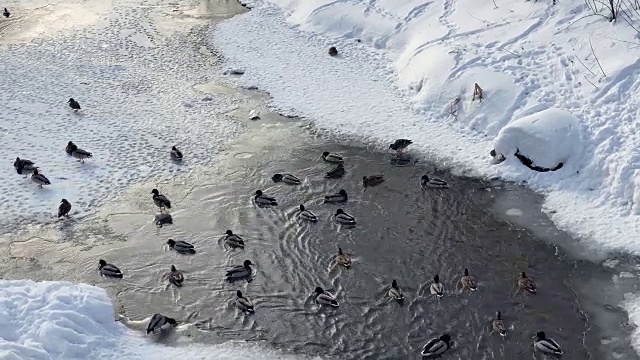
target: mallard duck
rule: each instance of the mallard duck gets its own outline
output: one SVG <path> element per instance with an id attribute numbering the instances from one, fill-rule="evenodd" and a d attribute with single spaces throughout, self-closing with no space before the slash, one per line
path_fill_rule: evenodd
<path id="1" fill-rule="evenodd" d="M 261 190 L 257 190 L 254 197 L 255 203 L 259 206 L 276 206 L 278 205 L 275 198 L 270 196 L 265 195 Z"/>
<path id="2" fill-rule="evenodd" d="M 363 187 L 367 188 L 368 187 L 373 187 L 383 183 L 385 180 L 383 176 L 384 175 L 374 175 L 370 176 L 363 176 Z"/>
<path id="3" fill-rule="evenodd" d="M 116 265 L 108 264 L 105 260 L 101 259 L 99 261 L 99 270 L 101 275 L 105 277 L 116 278 L 122 278 L 123 274 L 120 269 L 115 266 Z"/>
<path id="4" fill-rule="evenodd" d="M 226 235 L 224 240 L 227 245 L 233 248 L 244 248 L 245 244 L 242 238 L 239 236 L 235 234 L 230 230 L 227 230 L 225 233 Z"/>
<path id="5" fill-rule="evenodd" d="M 437 273 L 434 277 L 434 281 L 430 286 L 430 293 L 435 295 L 439 298 L 441 298 L 444 294 L 444 287 L 442 283 L 440 283 L 439 275 Z"/>
<path id="6" fill-rule="evenodd" d="M 350 267 L 352 262 L 350 256 L 346 254 L 344 254 L 341 248 L 342 247 L 338 247 L 338 254 L 335 259 L 335 263 L 342 266 L 346 268 Z"/>
<path id="7" fill-rule="evenodd" d="M 173 161 L 178 162 L 182 161 L 183 159 L 183 155 L 181 151 L 177 149 L 177 147 L 176 146 L 172 146 L 170 153 L 170 156 Z"/>
<path id="8" fill-rule="evenodd" d="M 69 107 L 75 111 L 77 111 L 81 109 L 79 102 L 78 102 L 72 98 L 71 97 L 68 101 L 68 103 Z"/>
<path id="9" fill-rule="evenodd" d="M 343 157 L 337 154 L 328 152 L 324 152 L 322 156 L 323 160 L 330 163 L 342 163 L 343 161 Z"/>
<path id="10" fill-rule="evenodd" d="M 336 167 L 325 174 L 325 178 L 330 179 L 336 179 L 341 178 L 344 176 L 345 172 L 344 166 L 342 163 L 338 163 Z"/>
<path id="11" fill-rule="evenodd" d="M 412 141 L 408 139 L 397 139 L 395 142 L 389 145 L 389 149 L 396 151 L 398 153 L 402 153 L 411 143 L 412 145 Z"/>
<path id="12" fill-rule="evenodd" d="M 273 181 L 277 183 L 278 182 L 283 182 L 288 185 L 297 185 L 301 184 L 301 180 L 295 176 L 291 174 L 274 174 L 272 178 Z"/>
<path id="13" fill-rule="evenodd" d="M 173 319 L 160 314 L 154 314 L 151 319 L 147 327 L 146 334 L 152 333 L 158 333 L 163 331 L 171 327 L 177 326 L 177 322 Z"/>
<path id="14" fill-rule="evenodd" d="M 423 175 L 421 178 L 420 184 L 423 189 L 426 188 L 447 188 L 450 186 L 443 180 L 435 178 L 431 178 L 430 179 L 428 175 Z"/>
<path id="15" fill-rule="evenodd" d="M 316 287 L 315 292 L 314 290 L 315 297 L 315 301 L 317 304 L 326 305 L 334 307 L 339 307 L 339 304 L 334 295 L 329 292 L 324 290 L 320 287 Z"/>
<path id="16" fill-rule="evenodd" d="M 476 291 L 477 289 L 477 285 L 475 277 L 471 275 L 469 275 L 469 272 L 467 268 L 464 269 L 464 274 L 461 279 L 460 282 L 462 286 L 462 289 L 468 289 L 472 291 Z"/>
<path id="17" fill-rule="evenodd" d="M 7 8 L 4 8 L 3 12 L 3 16 L 7 17 L 6 18 L 10 17 L 11 14 L 10 13 Z"/>
<path id="18" fill-rule="evenodd" d="M 394 279 L 389 290 L 388 295 L 391 298 L 397 301 L 401 301 L 404 300 L 404 295 L 402 291 L 399 287 L 396 280 Z"/>
<path id="19" fill-rule="evenodd" d="M 535 350 L 542 352 L 546 354 L 556 356 L 560 356 L 564 354 L 559 344 L 552 339 L 547 338 L 544 331 L 539 331 L 534 338 L 536 339 L 533 345 Z"/>
<path id="20" fill-rule="evenodd" d="M 506 336 L 507 330 L 507 329 L 501 317 L 501 312 L 497 312 L 495 318 L 492 323 L 493 330 L 497 333 L 502 336 Z"/>
<path id="21" fill-rule="evenodd" d="M 324 199 L 324 203 L 341 203 L 345 202 L 349 199 L 348 198 L 346 190 L 342 189 L 338 192 L 338 193 L 330 195 L 326 195 Z"/>
<path id="22" fill-rule="evenodd" d="M 69 217 L 69 215 L 68 215 L 72 207 L 72 205 L 66 199 L 62 199 L 58 209 L 58 218 L 63 217 L 61 216 Z"/>
<path id="23" fill-rule="evenodd" d="M 197 252 L 196 251 L 193 245 L 187 242 L 183 241 L 176 241 L 170 238 L 167 242 L 169 248 L 174 250 L 180 254 L 189 255 L 195 254 Z"/>
<path id="24" fill-rule="evenodd" d="M 299 218 L 303 220 L 314 222 L 318 221 L 318 219 L 316 215 L 310 211 L 305 209 L 304 204 L 303 206 L 301 203 L 300 208 Z"/>
<path id="25" fill-rule="evenodd" d="M 178 287 L 182 286 L 184 280 L 184 276 L 182 272 L 177 270 L 175 266 L 171 264 L 170 272 L 165 274 L 163 278 L 166 278 L 172 284 Z"/>
<path id="26" fill-rule="evenodd" d="M 38 184 L 39 188 L 43 188 L 43 185 L 49 185 L 51 184 L 47 177 L 46 177 L 38 172 L 37 168 L 32 170 L 34 171 L 33 172 L 31 176 L 31 180 L 37 184 Z"/>
<path id="27" fill-rule="evenodd" d="M 341 209 L 337 209 L 335 214 L 334 215 L 335 221 L 340 224 L 347 225 L 356 225 L 356 221 L 354 217 L 349 214 L 345 212 Z"/>
<path id="28" fill-rule="evenodd" d="M 430 340 L 427 344 L 425 344 L 420 354 L 424 357 L 436 357 L 441 355 L 450 348 L 450 344 L 451 338 L 449 334 L 443 334 L 438 338 L 434 338 Z"/>
<path id="29" fill-rule="evenodd" d="M 237 290 L 236 295 L 237 295 L 236 302 L 236 306 L 242 311 L 246 313 L 254 313 L 254 306 L 252 302 L 249 298 L 243 296 L 242 292 L 239 290 Z"/>
<path id="30" fill-rule="evenodd" d="M 153 189 L 151 193 L 153 194 L 152 198 L 154 202 L 155 205 L 159 207 L 160 212 L 162 212 L 164 208 L 170 209 L 171 207 L 171 203 L 167 197 L 159 193 L 158 189 Z"/>
<path id="31" fill-rule="evenodd" d="M 252 267 L 251 269 L 252 262 L 249 260 L 245 260 L 243 265 L 237 265 L 232 268 L 226 272 L 226 277 L 227 281 L 233 281 L 248 278 L 252 276 Z"/>
<path id="32" fill-rule="evenodd" d="M 91 156 L 93 155 L 89 152 L 79 148 L 71 141 L 69 141 L 65 149 L 66 153 L 68 154 L 82 162 L 84 162 L 84 159 L 93 157 Z"/>
<path id="33" fill-rule="evenodd" d="M 523 290 L 525 290 L 531 293 L 535 294 L 537 291 L 536 285 L 533 279 L 527 276 L 525 272 L 522 272 L 520 277 L 518 279 L 517 283 L 519 288 Z"/>

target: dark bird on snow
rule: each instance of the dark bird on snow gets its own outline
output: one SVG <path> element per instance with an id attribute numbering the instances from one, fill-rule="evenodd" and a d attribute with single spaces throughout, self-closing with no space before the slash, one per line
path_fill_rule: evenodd
<path id="1" fill-rule="evenodd" d="M 69 217 L 69 213 L 72 207 L 71 203 L 66 199 L 62 199 L 58 210 L 58 218 L 63 217 L 63 216 L 68 218 Z"/>
<path id="2" fill-rule="evenodd" d="M 72 98 L 71 97 L 68 101 L 69 107 L 75 111 L 80 110 L 81 108 L 80 103 L 75 100 Z"/>
<path id="3" fill-rule="evenodd" d="M 170 155 L 173 161 L 179 162 L 183 160 L 183 155 L 181 151 L 176 148 L 176 146 L 173 146 L 171 150 Z"/>
<path id="4" fill-rule="evenodd" d="M 39 174 L 37 169 L 34 169 L 31 178 L 31 180 L 37 184 L 38 184 L 39 188 L 43 188 L 43 185 L 49 185 L 51 184 L 49 180 L 44 175 L 40 174 Z"/>
<path id="5" fill-rule="evenodd" d="M 84 159 L 92 157 L 92 153 L 89 152 L 85 150 L 79 148 L 71 141 L 69 141 L 65 149 L 65 152 L 75 158 L 84 163 Z"/>
<path id="6" fill-rule="evenodd" d="M 401 154 L 411 143 L 412 145 L 412 141 L 408 139 L 397 139 L 394 143 L 390 144 L 389 149 L 396 151 L 396 152 Z"/>
<path id="7" fill-rule="evenodd" d="M 160 212 L 162 212 L 164 208 L 170 209 L 171 207 L 171 203 L 166 196 L 160 194 L 158 190 L 157 189 L 153 189 L 151 193 L 153 194 L 152 198 L 156 206 L 158 206 L 160 210 Z"/>
<path id="8" fill-rule="evenodd" d="M 10 13 L 7 8 L 4 8 L 3 15 L 4 16 L 7 18 L 10 17 L 11 14 Z"/>

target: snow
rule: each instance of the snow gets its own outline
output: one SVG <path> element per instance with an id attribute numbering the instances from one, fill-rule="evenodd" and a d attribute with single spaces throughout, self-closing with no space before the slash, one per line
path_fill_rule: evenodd
<path id="1" fill-rule="evenodd" d="M 208 346 L 189 343 L 184 343 L 179 346 L 166 346 L 154 342 L 152 337 L 142 335 L 144 331 L 135 331 L 116 321 L 112 304 L 108 295 L 104 289 L 84 284 L 77 285 L 67 282 L 37 282 L 26 280 L 0 281 L 0 321 L 3 325 L 0 329 L 0 358 L 8 360 L 28 359 L 32 360 L 73 359 L 173 359 L 180 357 L 191 359 L 234 359 L 248 357 L 254 359 L 299 359 L 301 356 L 291 356 L 271 350 L 257 344 L 234 342 Z"/>

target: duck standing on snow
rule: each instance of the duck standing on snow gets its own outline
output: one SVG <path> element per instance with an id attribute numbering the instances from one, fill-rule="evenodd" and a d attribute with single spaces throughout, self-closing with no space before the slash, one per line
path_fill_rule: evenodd
<path id="1" fill-rule="evenodd" d="M 339 307 L 339 304 L 334 295 L 329 292 L 324 290 L 320 287 L 316 287 L 315 291 L 314 292 L 315 298 L 315 302 L 318 304 L 322 305 L 326 305 L 334 307 Z"/>
<path id="2" fill-rule="evenodd" d="M 99 269 L 101 276 L 112 278 L 122 278 L 123 274 L 119 268 L 114 265 L 110 264 L 108 264 L 105 260 L 101 259 L 99 261 Z"/>
<path id="3" fill-rule="evenodd" d="M 66 153 L 84 163 L 84 159 L 93 157 L 91 156 L 93 155 L 89 152 L 79 148 L 71 141 L 69 141 L 65 149 Z"/>
<path id="4" fill-rule="evenodd" d="M 383 183 L 385 180 L 383 175 L 373 175 L 371 176 L 363 176 L 363 187 L 365 188 L 369 187 L 373 187 Z"/>
<path id="5" fill-rule="evenodd" d="M 337 154 L 325 151 L 322 155 L 323 160 L 330 163 L 343 163 L 343 157 Z"/>
<path id="6" fill-rule="evenodd" d="M 449 334 L 443 334 L 438 338 L 434 338 L 429 341 L 423 348 L 421 352 L 421 356 L 430 358 L 437 357 L 441 355 L 450 348 L 450 344 L 451 338 Z"/>
<path id="7" fill-rule="evenodd" d="M 10 17 L 11 14 L 10 13 L 7 8 L 4 8 L 3 12 L 3 16 L 7 17 L 6 18 Z"/>
<path id="8" fill-rule="evenodd" d="M 395 278 L 392 282 L 388 295 L 391 299 L 398 301 L 400 301 L 404 300 L 404 295 L 402 291 L 399 287 Z"/>
<path id="9" fill-rule="evenodd" d="M 155 205 L 159 207 L 160 212 L 162 212 L 164 208 L 170 209 L 171 207 L 171 203 L 166 196 L 160 194 L 158 190 L 157 189 L 153 189 L 151 193 L 153 194 L 152 198 L 153 200 Z"/>
<path id="10" fill-rule="evenodd" d="M 535 294 L 537 291 L 536 285 L 533 279 L 528 277 L 525 272 L 522 272 L 517 282 L 518 286 L 520 289 L 525 290 L 531 293 Z"/>
<path id="11" fill-rule="evenodd" d="M 187 242 L 183 241 L 176 241 L 170 238 L 167 242 L 169 248 L 174 250 L 180 254 L 187 255 L 192 255 L 196 253 L 196 251 L 193 245 Z"/>
<path id="12" fill-rule="evenodd" d="M 434 281 L 430 286 L 430 293 L 437 296 L 439 298 L 441 298 L 444 294 L 444 287 L 442 283 L 440 283 L 439 275 L 437 273 L 434 277 Z"/>
<path id="13" fill-rule="evenodd" d="M 245 244 L 242 238 L 239 236 L 235 234 L 230 230 L 227 230 L 225 234 L 226 234 L 225 239 L 224 237 L 225 244 L 233 248 L 244 248 Z"/>
<path id="14" fill-rule="evenodd" d="M 352 261 L 349 255 L 345 254 L 341 248 L 342 247 L 338 247 L 338 254 L 334 260 L 336 264 L 342 266 L 348 269 L 351 265 Z"/>
<path id="15" fill-rule="evenodd" d="M 408 139 L 397 139 L 394 143 L 390 144 L 389 149 L 394 150 L 397 154 L 401 154 L 411 143 L 412 145 L 412 141 Z"/>
<path id="16" fill-rule="evenodd" d="M 31 177 L 31 180 L 37 184 L 38 184 L 39 188 L 43 188 L 43 185 L 49 185 L 51 184 L 47 177 L 46 177 L 38 172 L 37 168 L 33 169 L 33 173 Z"/>
<path id="17" fill-rule="evenodd" d="M 76 112 L 81 109 L 79 102 L 78 102 L 72 98 L 71 97 L 68 101 L 68 104 L 71 109 L 73 109 L 74 112 Z"/>
<path id="18" fill-rule="evenodd" d="M 230 282 L 238 280 L 246 279 L 251 277 L 253 272 L 251 267 L 252 263 L 250 260 L 245 260 L 243 265 L 237 265 L 226 271 L 226 280 Z"/>
<path id="19" fill-rule="evenodd" d="M 168 279 L 170 283 L 178 287 L 182 286 L 184 280 L 184 276 L 182 272 L 176 269 L 175 265 L 171 265 L 170 272 L 165 274 L 162 278 Z"/>
<path id="20" fill-rule="evenodd" d="M 283 182 L 288 185 L 297 185 L 301 184 L 301 180 L 295 176 L 291 174 L 274 174 L 272 178 L 273 181 L 277 183 L 279 182 Z"/>
<path id="21" fill-rule="evenodd" d="M 345 172 L 344 166 L 342 163 L 338 163 L 336 167 L 325 174 L 325 178 L 330 179 L 336 179 L 341 178 L 344 176 Z"/>
<path id="22" fill-rule="evenodd" d="M 255 193 L 254 200 L 256 204 L 260 207 L 272 206 L 276 206 L 278 205 L 276 199 L 273 197 L 265 195 L 261 190 L 257 190 Z"/>
<path id="23" fill-rule="evenodd" d="M 501 316 L 501 312 L 497 312 L 495 318 L 492 323 L 493 330 L 497 333 L 502 336 L 506 336 L 507 330 Z"/>
<path id="24" fill-rule="evenodd" d="M 254 313 L 254 306 L 252 302 L 249 298 L 245 297 L 240 290 L 237 290 L 236 295 L 237 295 L 236 302 L 236 306 L 242 311 L 246 313 Z"/>
<path id="25" fill-rule="evenodd" d="M 27 177 L 29 173 L 33 173 L 33 171 L 37 169 L 37 168 L 34 163 L 30 160 L 26 159 L 20 159 L 18 156 L 14 162 L 14 167 L 16 170 L 18 174 L 23 175 Z"/>
<path id="26" fill-rule="evenodd" d="M 300 209 L 299 218 L 306 221 L 316 222 L 318 219 L 316 215 L 310 211 L 305 209 L 304 205 L 300 204 Z"/>
<path id="27" fill-rule="evenodd" d="M 152 333 L 158 333 L 163 331 L 171 327 L 177 326 L 177 323 L 175 319 L 167 317 L 163 315 L 159 314 L 154 314 L 151 319 L 147 327 L 146 332 L 147 334 Z"/>
<path id="28" fill-rule="evenodd" d="M 462 289 L 468 289 L 472 291 L 476 291 L 477 289 L 477 285 L 475 277 L 469 274 L 469 272 L 467 268 L 464 269 L 464 274 L 460 281 L 461 286 L 462 284 Z"/>
<path id="29" fill-rule="evenodd" d="M 448 188 L 449 186 L 446 182 L 446 181 L 436 178 L 431 178 L 430 179 L 428 175 L 423 175 L 421 178 L 420 184 L 423 189 L 428 188 Z"/>
<path id="30" fill-rule="evenodd" d="M 536 339 L 533 345 L 535 351 L 536 350 L 542 352 L 548 355 L 558 356 L 562 356 L 563 352 L 559 344 L 552 339 L 547 338 L 544 331 L 539 331 L 534 338 Z"/>
<path id="31" fill-rule="evenodd" d="M 72 207 L 72 205 L 66 199 L 62 199 L 58 209 L 58 218 L 64 216 L 68 218 L 70 216 L 68 215 Z"/>
<path id="32" fill-rule="evenodd" d="M 337 209 L 335 214 L 334 215 L 335 221 L 340 224 L 347 225 L 356 225 L 356 221 L 354 217 L 349 214 L 345 212 L 341 209 Z"/>
<path id="33" fill-rule="evenodd" d="M 173 161 L 178 162 L 182 161 L 183 159 L 183 155 L 181 151 L 176 148 L 176 146 L 172 146 L 172 148 L 170 152 L 170 156 Z"/>
<path id="34" fill-rule="evenodd" d="M 324 199 L 324 203 L 342 203 L 347 202 L 348 198 L 346 190 L 342 189 L 338 192 L 338 193 L 330 195 L 326 195 Z"/>

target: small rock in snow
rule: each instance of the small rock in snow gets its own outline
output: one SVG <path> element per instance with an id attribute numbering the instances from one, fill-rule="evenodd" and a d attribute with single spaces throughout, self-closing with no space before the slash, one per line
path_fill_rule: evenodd
<path id="1" fill-rule="evenodd" d="M 249 114 L 249 119 L 252 120 L 259 120 L 260 118 L 260 113 L 256 110 L 251 110 Z"/>

